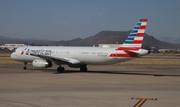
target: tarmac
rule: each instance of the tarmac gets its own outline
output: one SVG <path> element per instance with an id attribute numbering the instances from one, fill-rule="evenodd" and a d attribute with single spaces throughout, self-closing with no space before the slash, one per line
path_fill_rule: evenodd
<path id="1" fill-rule="evenodd" d="M 0 65 L 0 107 L 141 107 L 180 107 L 180 66 L 174 65 L 130 65 L 120 64 L 101 66 L 96 66 L 90 65 L 87 72 L 80 72 L 79 69 L 70 68 L 66 66 L 64 66 L 67 71 L 64 73 L 56 74 L 56 68 L 55 64 L 52 68 L 44 69 L 35 69 L 28 63 L 28 70 L 22 70 L 22 65 L 16 64 L 18 65 Z M 147 98 L 145 102 L 140 103 L 141 98 Z"/>

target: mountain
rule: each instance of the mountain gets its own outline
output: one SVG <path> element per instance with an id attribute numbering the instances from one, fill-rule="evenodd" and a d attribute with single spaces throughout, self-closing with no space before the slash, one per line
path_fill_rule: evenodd
<path id="1" fill-rule="evenodd" d="M 169 49 L 180 49 L 180 44 L 171 43 L 167 42 L 161 41 L 157 39 L 152 36 L 150 36 L 146 34 L 144 38 L 143 46 L 144 45 L 151 47 L 155 47 L 160 49 L 164 48 Z"/>
<path id="2" fill-rule="evenodd" d="M 8 37 L 0 36 L 0 45 L 9 44 L 13 43 L 12 44 L 16 43 L 19 44 L 23 44 L 27 43 L 29 44 L 44 45 L 49 45 L 55 41 L 46 40 L 42 40 L 34 39 L 30 38 L 32 39 L 24 39 L 14 38 Z"/>
<path id="3" fill-rule="evenodd" d="M 122 41 L 120 40 L 125 39 L 125 36 L 127 36 L 125 31 L 102 31 L 97 34 L 93 36 L 88 37 L 84 39 L 81 39 L 79 38 L 67 41 L 59 41 L 54 43 L 56 44 L 66 46 L 67 46 L 67 44 L 70 46 L 89 46 L 101 44 L 107 43 L 105 44 L 112 43 L 116 43 L 118 39 L 119 40 Z"/>
<path id="4" fill-rule="evenodd" d="M 176 43 L 180 44 L 180 37 L 158 37 L 159 40 L 171 43 Z"/>
<path id="5" fill-rule="evenodd" d="M 71 46 L 91 46 L 101 44 L 115 44 L 117 43 L 122 44 L 127 37 L 131 31 L 102 31 L 97 34 L 93 36 L 88 37 L 84 39 L 81 39 L 79 38 L 67 41 L 59 41 L 54 43 L 54 45 Z M 148 48 L 152 47 L 161 48 L 178 49 L 180 48 L 180 44 L 175 44 L 161 41 L 157 39 L 152 36 L 150 36 L 147 34 L 146 33 L 144 39 L 143 44 L 143 48 Z"/>
<path id="6" fill-rule="evenodd" d="M 0 36 L 0 44 L 11 43 L 25 43 L 39 45 L 53 45 L 60 46 L 58 45 L 65 46 L 91 46 L 101 44 L 115 44 L 117 43 L 122 44 L 127 37 L 131 31 L 131 30 L 129 31 L 102 31 L 93 36 L 88 37 L 84 39 L 78 38 L 66 41 L 60 40 L 62 41 L 56 41 L 44 40 L 40 40 L 34 39 L 36 40 L 30 39 L 25 39 L 13 38 Z M 154 47 L 162 49 L 162 48 L 175 49 L 180 49 L 180 44 L 175 44 L 167 42 L 161 41 L 157 39 L 152 36 L 150 36 L 147 34 L 146 33 L 144 39 L 143 44 L 143 48 L 147 48 Z"/>

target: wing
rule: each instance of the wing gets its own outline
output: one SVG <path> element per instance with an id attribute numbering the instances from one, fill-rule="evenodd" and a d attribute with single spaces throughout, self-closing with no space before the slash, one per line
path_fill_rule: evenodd
<path id="1" fill-rule="evenodd" d="M 82 63 L 78 60 L 73 58 L 59 57 L 51 56 L 42 55 L 32 54 L 32 53 L 29 55 L 35 56 L 41 58 L 45 60 L 48 60 L 52 62 L 64 64 L 79 64 Z"/>

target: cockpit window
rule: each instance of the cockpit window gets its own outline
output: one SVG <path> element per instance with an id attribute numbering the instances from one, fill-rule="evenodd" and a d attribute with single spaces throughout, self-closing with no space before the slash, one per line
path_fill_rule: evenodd
<path id="1" fill-rule="evenodd" d="M 16 52 L 16 48 L 15 49 L 14 47 L 13 52 Z"/>

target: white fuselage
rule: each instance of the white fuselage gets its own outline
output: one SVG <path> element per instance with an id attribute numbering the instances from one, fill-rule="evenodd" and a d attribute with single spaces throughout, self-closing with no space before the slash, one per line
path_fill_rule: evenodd
<path id="1" fill-rule="evenodd" d="M 116 48 L 90 47 L 72 47 L 54 46 L 25 46 L 27 47 L 22 47 L 17 49 L 11 54 L 11 58 L 18 61 L 25 62 L 31 62 L 36 59 L 40 59 L 39 57 L 30 55 L 30 53 L 47 56 L 52 56 L 58 58 L 71 58 L 76 59 L 82 63 L 83 64 L 90 64 L 94 65 L 105 64 L 112 64 L 125 61 L 128 60 L 135 58 L 133 57 L 119 57 L 113 56 L 115 57 L 110 57 L 110 54 L 113 53 L 122 54 L 126 54 L 126 52 L 122 51 L 115 51 Z M 147 50 L 145 50 L 141 49 L 140 55 L 142 55 L 147 54 Z"/>

